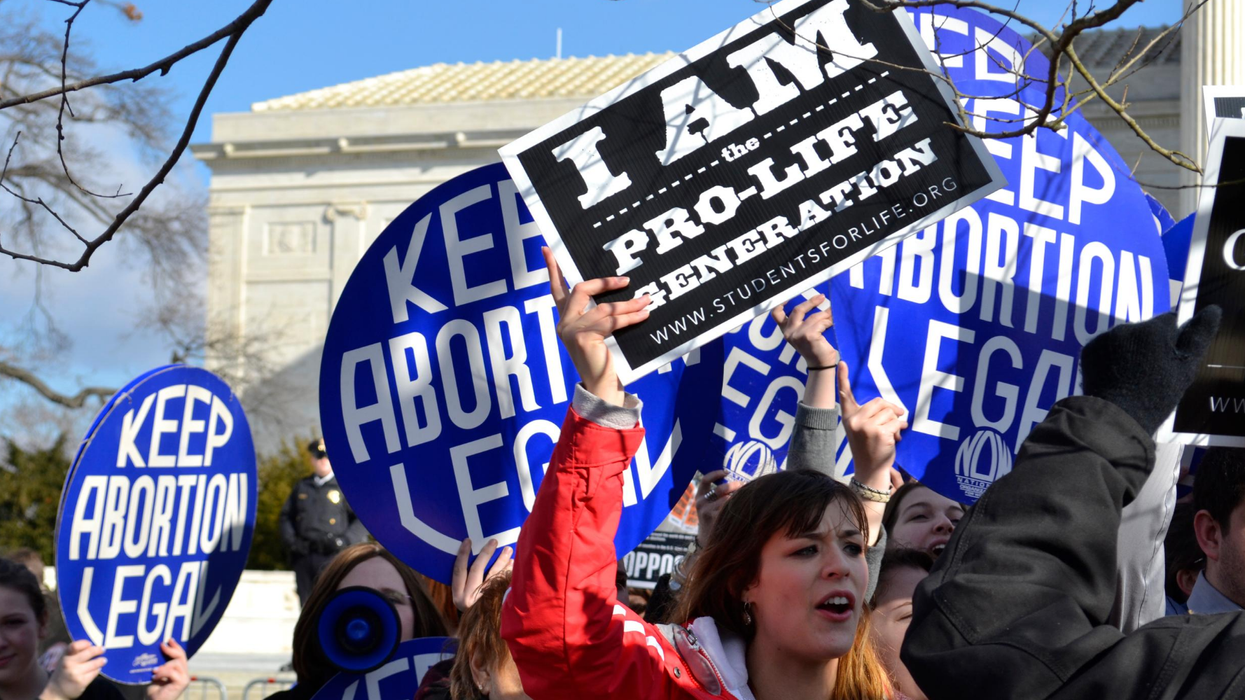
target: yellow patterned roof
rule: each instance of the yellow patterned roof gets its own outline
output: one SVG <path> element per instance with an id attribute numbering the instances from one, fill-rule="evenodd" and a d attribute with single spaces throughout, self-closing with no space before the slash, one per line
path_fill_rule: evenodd
<path id="1" fill-rule="evenodd" d="M 455 102 L 584 97 L 597 96 L 673 57 L 674 53 L 650 54 L 612 56 L 462 64 L 436 64 L 274 99 L 252 104 L 252 111 L 301 110 L 376 107 Z"/>

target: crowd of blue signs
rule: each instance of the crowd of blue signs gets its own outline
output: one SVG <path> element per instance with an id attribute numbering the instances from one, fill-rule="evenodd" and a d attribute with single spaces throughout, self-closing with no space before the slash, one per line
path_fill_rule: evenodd
<path id="1" fill-rule="evenodd" d="M 420 572 L 447 583 L 460 540 L 514 542 L 539 488 L 578 378 L 554 331 L 556 316 L 539 248 L 544 242 L 503 166 L 494 163 L 448 181 L 413 203 L 367 249 L 339 299 L 325 340 L 320 379 L 320 411 L 325 442 L 343 491 L 376 539 Z M 899 448 L 900 467 L 945 496 L 967 503 L 1008 470 L 1019 443 L 1056 400 L 1076 391 L 1078 349 L 1097 332 L 1170 309 L 1169 279 L 1183 273 L 1192 219 L 1177 224 L 1127 176 L 1128 168 L 1101 135 L 1077 112 L 1062 131 L 988 142 L 1009 187 L 816 288 L 833 299 L 836 338 L 859 398 L 882 396 L 906 407 L 911 428 Z M 160 662 L 159 641 L 173 635 L 193 655 L 222 616 L 245 563 L 255 520 L 255 454 L 243 409 L 225 383 L 204 370 L 172 365 L 145 373 L 112 398 L 94 421 L 75 458 L 63 492 L 57 539 L 58 588 L 70 633 L 108 647 L 108 676 L 135 683 Z M 766 315 L 629 386 L 642 400 L 646 439 L 625 477 L 625 506 L 615 544 L 619 557 L 639 544 L 665 519 L 696 473 L 727 467 L 747 478 L 782 466 L 808 370 Z M 1024 56 L 1028 74 L 1046 75 L 1046 59 L 1013 30 L 974 10 L 921 8 L 912 13 L 923 36 L 936 36 L 947 70 L 964 93 L 980 96 L 967 110 L 1020 117 L 1023 102 L 1041 103 L 1040 88 L 1021 85 L 970 50 L 979 42 L 1009 61 Z M 388 684 L 422 671 L 446 648 L 440 639 L 408 641 L 395 656 Z M 335 696 L 378 697 L 380 679 L 341 678 Z M 841 448 L 832 458 L 850 472 L 850 457 Z"/>

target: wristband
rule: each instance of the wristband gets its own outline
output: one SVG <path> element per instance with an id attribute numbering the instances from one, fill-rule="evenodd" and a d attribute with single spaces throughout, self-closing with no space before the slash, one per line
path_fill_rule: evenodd
<path id="1" fill-rule="evenodd" d="M 879 503 L 889 503 L 892 491 L 884 491 L 873 488 L 859 481 L 853 477 L 849 481 L 850 486 L 862 499 Z"/>
<path id="2" fill-rule="evenodd" d="M 831 365 L 821 366 L 808 366 L 807 369 L 809 371 L 815 371 L 835 369 L 839 363 L 837 362 Z"/>

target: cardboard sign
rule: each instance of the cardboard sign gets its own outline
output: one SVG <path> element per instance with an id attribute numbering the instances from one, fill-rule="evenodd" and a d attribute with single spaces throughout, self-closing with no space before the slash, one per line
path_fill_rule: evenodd
<path id="1" fill-rule="evenodd" d="M 543 242 L 503 165 L 494 163 L 453 179 L 432 190 L 398 216 L 366 251 L 345 286 L 329 325 L 321 366 L 320 409 L 325 444 L 343 491 L 372 535 L 417 571 L 448 584 L 460 541 L 469 536 L 477 553 L 491 537 L 512 545 L 534 501 L 578 380 L 571 361 L 556 336 L 557 316 L 539 249 Z M 703 409 L 704 396 L 717 395 L 722 362 L 717 350 L 708 347 L 628 388 L 642 397 L 646 438 L 625 478 L 625 507 L 615 544 L 620 555 L 643 541 L 672 509 L 696 471 L 695 459 L 711 434 L 712 413 Z"/>
<path id="2" fill-rule="evenodd" d="M 202 646 L 228 605 L 248 557 L 256 510 L 256 459 L 249 426 L 240 404 L 227 385 L 205 369 L 170 365 L 139 376 L 109 401 L 86 435 L 66 484 L 58 520 L 56 570 L 58 596 L 71 636 L 106 648 L 104 674 L 121 683 L 147 683 L 153 669 L 165 662 L 158 645 L 167 638 L 178 639 L 190 657 Z"/>
<path id="3" fill-rule="evenodd" d="M 434 665 L 456 656 L 457 639 L 448 637 L 429 637 L 409 640 L 400 644 L 392 659 L 377 669 L 365 674 L 338 673 L 313 696 L 313 700 L 384 700 L 390 698 L 409 698 L 413 697 L 427 671 Z"/>
<path id="4" fill-rule="evenodd" d="M 949 89 L 931 74 L 938 69 L 909 22 L 900 14 L 874 12 L 858 0 L 785 0 L 500 150 L 501 154 L 568 277 L 577 280 L 616 275 L 630 276 L 629 288 L 596 298 L 603 303 L 651 294 L 651 315 L 645 322 L 615 334 L 612 345 L 621 378 L 627 383 L 718 337 L 875 252 L 982 197 L 1004 183 L 981 142 L 947 126 L 958 118 Z"/>
<path id="5" fill-rule="evenodd" d="M 673 572 L 682 560 L 689 546 L 696 538 L 696 534 L 662 531 L 654 532 L 642 543 L 623 557 L 622 562 L 626 572 L 629 587 L 639 588 L 652 590 L 661 576 Z"/>
<path id="6" fill-rule="evenodd" d="M 843 359 L 849 363 L 855 395 L 862 402 L 878 396 L 907 408 L 909 426 L 897 448 L 898 465 L 938 492 L 960 502 L 973 502 L 996 479 L 1009 472 L 1021 443 L 1057 400 L 1077 392 L 1079 349 L 1096 335 L 1120 323 L 1142 320 L 1169 309 L 1168 273 L 1153 214 L 1140 187 L 1127 177 L 1128 167 L 1094 128 L 1076 111 L 1062 131 L 1039 130 L 1032 136 L 986 141 L 1011 185 L 832 280 L 835 329 Z M 1023 60 L 1026 75 L 1047 75 L 1048 60 L 1019 35 L 982 12 L 942 7 L 915 13 L 923 37 L 947 57 L 948 73 L 964 93 L 979 96 L 966 105 L 969 112 L 1017 119 L 1043 98 L 1040 85 L 1019 85 L 1007 68 Z M 1000 132 L 1016 125 L 982 120 L 980 125 Z"/>
<path id="7" fill-rule="evenodd" d="M 1187 444 L 1245 447 L 1245 306 L 1245 212 L 1240 205 L 1245 194 L 1245 119 L 1222 119 L 1216 121 L 1211 137 L 1204 182 L 1219 185 L 1201 189 L 1178 309 L 1181 324 L 1207 305 L 1218 304 L 1223 310 L 1222 323 L 1193 384 L 1185 394 L 1165 428 L 1173 440 Z"/>

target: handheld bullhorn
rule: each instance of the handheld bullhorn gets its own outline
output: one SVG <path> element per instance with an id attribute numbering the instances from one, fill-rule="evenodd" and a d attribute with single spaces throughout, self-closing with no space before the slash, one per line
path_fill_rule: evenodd
<path id="1" fill-rule="evenodd" d="M 392 657 L 400 642 L 401 633 L 399 617 L 394 605 L 373 589 L 365 587 L 348 587 L 337 592 L 326 605 L 318 621 L 318 635 L 321 646 L 329 662 L 342 671 L 353 673 L 366 673 L 378 668 Z"/>

